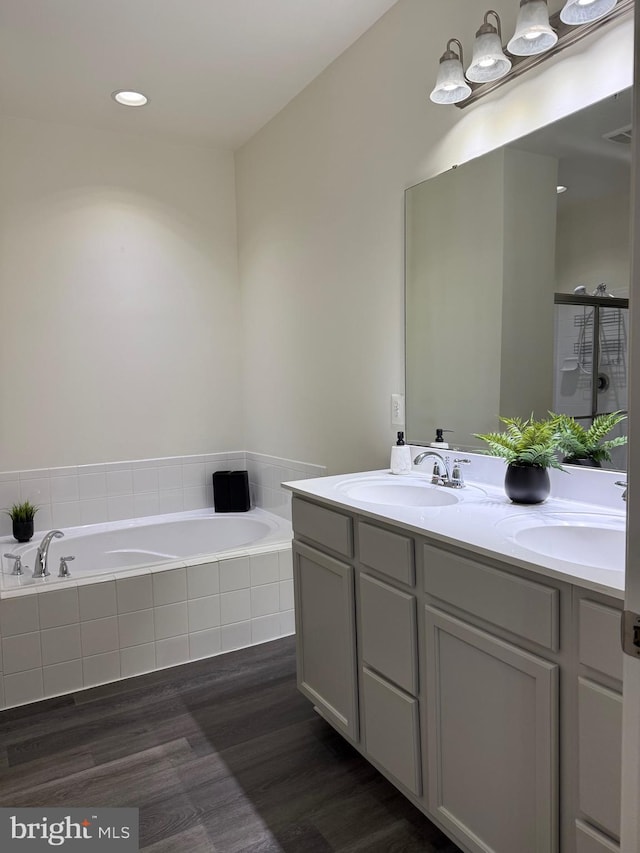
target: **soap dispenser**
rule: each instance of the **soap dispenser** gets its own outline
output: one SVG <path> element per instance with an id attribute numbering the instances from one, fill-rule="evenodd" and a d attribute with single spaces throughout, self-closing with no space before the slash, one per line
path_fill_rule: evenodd
<path id="1" fill-rule="evenodd" d="M 431 442 L 430 446 L 444 450 L 449 449 L 449 444 L 444 441 L 443 432 L 453 432 L 453 430 L 440 428 L 437 428 L 435 440 Z"/>
<path id="2" fill-rule="evenodd" d="M 390 466 L 392 474 L 407 474 L 411 472 L 412 464 L 410 447 L 405 444 L 404 437 L 404 432 L 400 431 L 397 434 L 397 442 L 392 448 Z"/>

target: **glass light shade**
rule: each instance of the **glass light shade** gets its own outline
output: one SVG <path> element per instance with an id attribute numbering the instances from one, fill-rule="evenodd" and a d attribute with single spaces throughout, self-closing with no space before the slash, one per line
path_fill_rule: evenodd
<path id="1" fill-rule="evenodd" d="M 551 48 L 556 43 L 558 38 L 556 32 L 549 26 L 549 15 L 546 0 L 526 0 L 520 8 L 515 32 L 508 44 L 507 48 L 510 53 L 517 56 L 526 56 L 539 54 Z"/>
<path id="2" fill-rule="evenodd" d="M 445 59 L 440 62 L 436 84 L 429 97 L 434 103 L 443 104 L 451 104 L 460 102 L 471 94 L 471 89 L 465 80 L 461 60 L 457 59 Z"/>
<path id="3" fill-rule="evenodd" d="M 499 34 L 496 31 L 477 35 L 474 44 L 472 61 L 466 73 L 467 80 L 477 83 L 484 83 L 500 79 L 508 74 L 511 68 L 511 62 L 504 54 Z"/>
<path id="4" fill-rule="evenodd" d="M 118 103 L 124 106 L 135 107 L 143 106 L 148 103 L 148 97 L 141 93 L 131 90 L 117 90 L 112 93 L 112 98 Z"/>
<path id="5" fill-rule="evenodd" d="M 563 23 L 570 25 L 579 25 L 595 21 L 607 15 L 617 4 L 617 0 L 568 0 L 560 13 L 560 17 Z"/>

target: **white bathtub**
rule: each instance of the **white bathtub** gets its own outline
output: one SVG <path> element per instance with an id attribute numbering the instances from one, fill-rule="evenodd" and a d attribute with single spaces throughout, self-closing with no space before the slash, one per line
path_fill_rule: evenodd
<path id="1" fill-rule="evenodd" d="M 58 574 L 61 557 L 75 557 L 68 565 L 72 579 L 87 578 L 106 574 L 115 575 L 119 572 L 146 566 L 158 566 L 205 557 L 213 559 L 239 551 L 246 553 L 288 543 L 291 539 L 291 527 L 288 521 L 257 508 L 244 513 L 215 514 L 209 509 L 63 529 L 64 537 L 51 540 L 48 556 L 49 578 L 33 579 L 32 575 L 37 547 L 46 531 L 39 531 L 29 544 L 19 545 L 9 537 L 4 537 L 0 543 L 3 553 L 20 554 L 25 572 L 20 578 L 12 575 L 13 561 L 2 558 L 1 588 L 5 590 L 38 584 L 59 584 Z"/>

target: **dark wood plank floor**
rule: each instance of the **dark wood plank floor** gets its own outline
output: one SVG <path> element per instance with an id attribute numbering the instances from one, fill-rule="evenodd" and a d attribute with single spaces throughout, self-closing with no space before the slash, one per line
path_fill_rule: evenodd
<path id="1" fill-rule="evenodd" d="M 295 689 L 294 639 L 286 639 L 0 713 L 0 806 L 131 806 L 140 808 L 140 848 L 151 853 L 323 853 L 328 850 L 343 853 L 459 853 L 453 845 L 362 757 L 313 712 L 311 705 Z"/>

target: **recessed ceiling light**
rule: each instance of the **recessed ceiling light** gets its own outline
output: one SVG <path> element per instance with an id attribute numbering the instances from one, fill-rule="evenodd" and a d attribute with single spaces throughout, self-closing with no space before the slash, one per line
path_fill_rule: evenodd
<path id="1" fill-rule="evenodd" d="M 556 189 L 557 193 L 558 195 L 567 191 L 568 187 L 560 185 L 558 185 Z"/>
<path id="2" fill-rule="evenodd" d="M 148 103 L 148 98 L 143 94 L 139 92 L 128 90 L 115 90 L 111 96 L 116 102 L 122 105 L 132 107 L 138 107 L 143 106 Z"/>

